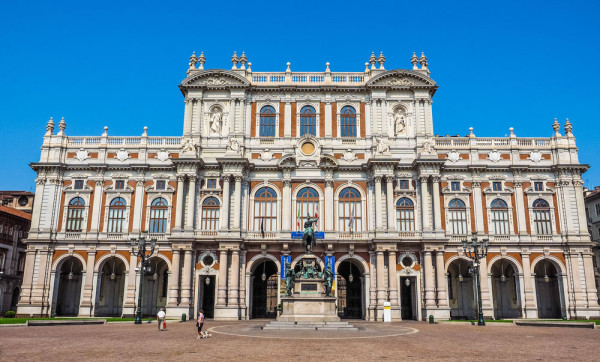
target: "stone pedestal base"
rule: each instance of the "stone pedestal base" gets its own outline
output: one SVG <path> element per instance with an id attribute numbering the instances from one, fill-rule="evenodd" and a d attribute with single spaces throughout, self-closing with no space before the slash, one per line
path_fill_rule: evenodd
<path id="1" fill-rule="evenodd" d="M 286 296 L 281 298 L 283 309 L 282 313 L 276 320 L 286 322 L 307 322 L 312 323 L 337 322 L 341 321 L 336 312 L 336 297 L 326 296 L 324 292 L 323 280 L 315 278 L 313 279 L 305 279 L 297 280 L 294 286 L 294 292 L 292 296 Z"/>
<path id="2" fill-rule="evenodd" d="M 224 307 L 216 306 L 214 310 L 214 319 L 217 320 L 238 320 L 239 318 L 239 308 L 237 307 Z"/>

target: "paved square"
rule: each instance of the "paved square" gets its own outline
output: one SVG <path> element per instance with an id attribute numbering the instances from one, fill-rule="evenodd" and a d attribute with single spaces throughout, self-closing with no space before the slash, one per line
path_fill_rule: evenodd
<path id="1" fill-rule="evenodd" d="M 355 332 L 291 331 L 261 331 L 259 327 L 269 321 L 229 322 L 207 321 L 206 325 L 213 335 L 210 339 L 196 340 L 195 323 L 169 322 L 167 331 L 158 332 L 155 324 L 134 325 L 130 323 L 93 326 L 13 327 L 0 327 L 0 360 L 173 360 L 303 360 L 310 359 L 345 360 L 429 360 L 433 359 L 458 360 L 595 360 L 600 339 L 600 330 L 565 328 L 531 327 L 518 327 L 510 325 L 491 325 L 484 327 L 465 325 L 431 325 L 421 322 L 384 323 L 352 322 L 361 329 Z"/>

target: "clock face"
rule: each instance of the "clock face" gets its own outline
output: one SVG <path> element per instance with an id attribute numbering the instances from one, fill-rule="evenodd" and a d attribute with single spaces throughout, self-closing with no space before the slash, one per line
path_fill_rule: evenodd
<path id="1" fill-rule="evenodd" d="M 28 203 L 28 198 L 25 196 L 21 196 L 18 200 L 18 204 L 21 206 L 26 206 Z"/>

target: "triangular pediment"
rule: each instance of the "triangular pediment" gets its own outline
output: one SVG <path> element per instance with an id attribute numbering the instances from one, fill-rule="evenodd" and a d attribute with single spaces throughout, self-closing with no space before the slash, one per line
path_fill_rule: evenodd
<path id="1" fill-rule="evenodd" d="M 233 72 L 224 70 L 205 70 L 207 71 L 193 72 L 186 78 L 182 81 L 181 86 L 185 87 L 190 86 L 217 87 L 230 87 L 249 86 L 250 82 L 242 76 Z"/>
<path id="2" fill-rule="evenodd" d="M 411 87 L 436 86 L 435 81 L 425 75 L 409 70 L 392 70 L 375 76 L 367 82 L 366 87 Z"/>

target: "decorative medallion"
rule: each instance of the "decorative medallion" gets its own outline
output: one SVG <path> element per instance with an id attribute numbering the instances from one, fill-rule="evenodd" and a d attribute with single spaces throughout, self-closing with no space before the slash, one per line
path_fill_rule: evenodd
<path id="1" fill-rule="evenodd" d="M 116 152 L 116 154 L 115 159 L 116 157 L 119 161 L 123 162 L 128 159 L 130 158 L 129 152 L 123 149 L 122 149 Z"/>
<path id="2" fill-rule="evenodd" d="M 273 158 L 273 154 L 269 149 L 265 149 L 260 155 L 260 159 L 264 161 L 271 161 Z"/>
<path id="3" fill-rule="evenodd" d="M 77 151 L 76 156 L 77 160 L 78 160 L 81 162 L 85 161 L 86 159 L 91 158 L 88 151 L 81 148 L 81 149 Z"/>
<path id="4" fill-rule="evenodd" d="M 344 153 L 343 158 L 346 162 L 350 162 L 354 161 L 357 157 L 356 156 L 352 151 L 353 150 L 349 149 Z"/>
<path id="5" fill-rule="evenodd" d="M 459 153 L 455 151 L 452 151 L 447 154 L 447 159 L 451 161 L 452 162 L 456 162 L 460 159 L 460 155 Z"/>
<path id="6" fill-rule="evenodd" d="M 404 77 L 400 78 L 396 77 L 391 79 L 386 83 L 390 85 L 401 86 L 411 86 L 415 84 L 414 82 L 407 78 Z"/>
<path id="7" fill-rule="evenodd" d="M 542 155 L 540 152 L 536 151 L 532 152 L 531 152 L 529 156 L 529 159 L 536 163 L 542 160 Z"/>
<path id="8" fill-rule="evenodd" d="M 493 151 L 489 153 L 488 158 L 490 160 L 493 162 L 498 162 L 502 158 L 500 153 L 496 151 Z"/>
<path id="9" fill-rule="evenodd" d="M 156 158 L 160 161 L 164 162 L 169 159 L 169 154 L 167 151 L 163 150 L 162 150 L 158 152 L 155 158 Z"/>
<path id="10" fill-rule="evenodd" d="M 301 150 L 304 155 L 312 155 L 315 151 L 315 147 L 313 143 L 311 142 L 306 142 L 301 145 Z"/>

